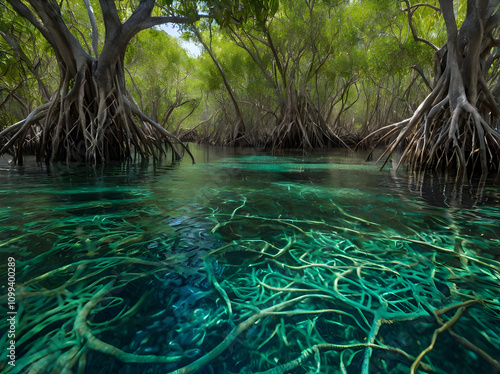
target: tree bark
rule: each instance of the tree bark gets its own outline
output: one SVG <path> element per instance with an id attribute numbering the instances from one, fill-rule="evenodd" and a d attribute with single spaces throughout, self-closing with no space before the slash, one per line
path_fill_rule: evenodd
<path id="1" fill-rule="evenodd" d="M 435 53 L 435 84 L 432 91 L 415 112 L 411 118 L 398 124 L 400 133 L 389 145 L 381 157 L 388 156 L 400 145 L 405 145 L 401 161 L 407 162 L 412 170 L 421 170 L 443 168 L 456 168 L 457 175 L 481 173 L 484 177 L 489 171 L 500 169 L 500 134 L 499 130 L 500 112 L 497 102 L 486 81 L 488 73 L 486 60 L 489 54 L 494 52 L 497 42 L 495 36 L 500 26 L 500 15 L 496 0 L 468 0 L 466 16 L 460 28 L 458 28 L 452 0 L 439 0 L 442 15 L 445 22 L 447 37 L 446 45 Z M 394 125 L 388 125 L 385 130 L 394 132 Z"/>
<path id="2" fill-rule="evenodd" d="M 171 21 L 188 22 L 180 17 L 151 17 L 155 0 L 142 0 L 124 24 L 120 20 L 114 0 L 99 0 L 105 25 L 105 42 L 99 56 L 97 49 L 97 28 L 93 27 L 92 48 L 96 57 L 92 57 L 72 34 L 65 23 L 58 3 L 53 0 L 27 0 L 32 10 L 19 0 L 8 0 L 15 11 L 30 21 L 42 34 L 52 46 L 57 60 L 60 74 L 59 88 L 48 106 L 39 107 L 25 120 L 0 132 L 0 154 L 9 151 L 15 154 L 14 161 L 21 164 L 23 160 L 23 148 L 30 129 L 34 127 L 41 129 L 37 143 L 37 158 L 48 162 L 57 161 L 94 163 L 102 163 L 114 160 L 126 160 L 137 154 L 146 159 L 150 156 L 157 160 L 165 151 L 165 145 L 171 147 L 174 157 L 181 157 L 175 143 L 187 149 L 178 139 L 140 111 L 125 85 L 124 54 L 130 39 L 140 31 L 151 26 Z M 93 13 L 87 1 L 87 11 L 92 23 Z"/>

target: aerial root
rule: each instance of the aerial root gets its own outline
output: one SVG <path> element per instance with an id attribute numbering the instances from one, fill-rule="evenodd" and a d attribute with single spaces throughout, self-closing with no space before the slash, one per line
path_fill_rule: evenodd
<path id="1" fill-rule="evenodd" d="M 161 134 L 162 134 L 166 142 L 168 143 L 172 150 L 177 156 L 179 158 L 181 157 L 180 153 L 176 149 L 176 148 L 171 139 L 172 139 L 180 144 L 182 148 L 186 151 L 194 164 L 194 157 L 187 146 L 179 139 L 164 128 L 148 117 L 132 104 L 128 103 L 128 106 L 132 113 L 139 117 L 141 120 L 150 125 Z"/>
<path id="2" fill-rule="evenodd" d="M 480 101 L 477 107 L 469 102 L 464 92 L 456 93 L 450 92 L 450 74 L 449 70 L 441 76 L 437 85 L 421 104 L 410 118 L 398 123 L 385 126 L 375 131 L 362 140 L 363 143 L 377 135 L 383 134 L 378 140 L 376 145 L 394 135 L 399 131 L 398 135 L 390 142 L 378 160 L 385 158 L 382 169 L 398 146 L 403 145 L 402 155 L 397 167 L 403 162 L 407 163 L 411 171 L 420 171 L 451 167 L 457 170 L 457 178 L 467 173 L 474 174 L 478 165 L 482 175 L 486 175 L 489 171 L 500 167 L 499 147 L 500 141 L 500 133 L 491 126 L 498 120 L 498 110 L 490 110 L 491 103 L 488 99 L 488 91 L 486 91 L 487 100 Z M 481 112 L 491 112 L 489 119 L 481 117 Z M 452 101 L 452 95 L 459 95 L 456 99 Z"/>
<path id="3" fill-rule="evenodd" d="M 83 162 L 92 164 L 114 160 L 126 160 L 131 158 L 131 151 L 145 159 L 151 156 L 157 161 L 166 152 L 165 147 L 170 148 L 175 160 L 180 159 L 182 155 L 177 149 L 177 143 L 194 159 L 188 148 L 179 139 L 146 116 L 137 108 L 130 104 L 126 93 L 120 87 L 120 82 L 115 80 L 111 92 L 107 93 L 94 81 L 86 76 L 86 68 L 81 68 L 76 75 L 74 86 L 68 91 L 70 76 L 66 73 L 59 88 L 49 102 L 38 107 L 28 115 L 26 119 L 11 126 L 0 132 L 0 154 L 8 152 L 14 155 L 14 163 L 23 164 L 23 152 L 34 150 L 38 160 L 50 161 Z"/>
<path id="4" fill-rule="evenodd" d="M 331 145 L 339 147 L 351 148 L 327 126 L 321 114 L 312 101 L 307 93 L 298 92 L 293 88 L 288 89 L 287 101 L 281 109 L 281 116 L 276 126 L 270 136 L 268 144 L 272 149 L 287 148 L 300 148 L 304 149 L 321 148 Z"/>
<path id="5" fill-rule="evenodd" d="M 36 124 L 45 116 L 50 105 L 50 103 L 47 103 L 40 106 L 35 109 L 28 115 L 26 119 L 8 127 L 0 133 L 0 138 L 1 140 L 4 136 L 7 140 L 0 150 L 0 154 L 2 154 L 14 146 L 17 140 L 23 142 L 29 128 L 35 124 Z M 13 134 L 10 138 L 6 137 L 13 132 Z"/>

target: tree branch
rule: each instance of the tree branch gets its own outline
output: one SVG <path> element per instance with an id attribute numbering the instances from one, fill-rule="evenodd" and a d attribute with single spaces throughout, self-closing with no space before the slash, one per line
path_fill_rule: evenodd
<path id="1" fill-rule="evenodd" d="M 92 29 L 92 49 L 95 58 L 98 58 L 98 42 L 99 34 L 96 20 L 94 12 L 89 0 L 84 0 L 85 5 L 88 14 Z"/>
<path id="2" fill-rule="evenodd" d="M 440 11 L 440 9 L 429 5 L 427 4 L 419 4 L 412 6 L 410 6 L 409 0 L 404 0 L 408 8 L 403 10 L 403 11 L 407 11 L 408 16 L 408 21 L 414 40 L 418 42 L 422 42 L 428 45 L 436 51 L 440 49 L 431 42 L 430 41 L 423 38 L 419 37 L 416 29 L 412 21 L 412 17 L 415 11 L 421 6 L 428 6 L 437 11 Z"/>
<path id="3" fill-rule="evenodd" d="M 58 61 L 64 61 L 67 66 L 74 71 L 76 71 L 76 63 L 74 57 L 77 56 L 81 56 L 90 57 L 81 45 L 77 39 L 70 31 L 62 19 L 61 10 L 58 4 L 50 1 L 28 0 L 30 4 L 40 19 L 47 31 L 48 38 L 47 39 L 57 55 Z"/>
<path id="4" fill-rule="evenodd" d="M 408 2 L 404 1 L 406 2 L 408 7 L 407 9 L 403 9 L 403 11 L 414 10 L 415 10 L 420 7 L 428 7 L 434 10 L 439 12 L 441 11 L 439 7 L 434 6 L 427 3 L 419 3 L 414 5 L 408 6 L 409 5 Z"/>
<path id="5" fill-rule="evenodd" d="M 28 57 L 24 52 L 18 43 L 8 35 L 0 31 L 0 35 L 4 38 L 14 51 L 19 59 L 24 62 L 35 78 L 37 82 L 42 95 L 42 99 L 45 103 L 50 99 L 50 95 L 47 87 L 42 80 L 38 71 L 38 64 L 33 64 Z"/>
<path id="6" fill-rule="evenodd" d="M 23 3 L 19 0 L 7 0 L 16 12 L 20 15 L 25 18 L 36 27 L 47 40 L 51 45 L 55 45 L 54 40 L 46 27 L 40 21 L 30 9 Z"/>
<path id="7" fill-rule="evenodd" d="M 432 91 L 432 87 L 424 72 L 422 67 L 418 64 L 416 64 L 410 67 L 419 73 L 419 74 L 422 78 L 425 84 L 428 88 L 431 92 Z"/>
<path id="8" fill-rule="evenodd" d="M 122 32 L 124 36 L 127 41 L 131 39 L 135 34 L 144 29 L 142 26 L 142 24 L 152 18 L 151 15 L 155 4 L 155 0 L 142 0 L 136 8 L 130 17 L 123 23 Z"/>
<path id="9" fill-rule="evenodd" d="M 99 0 L 103 17 L 106 33 L 105 37 L 107 41 L 109 34 L 112 30 L 119 28 L 121 24 L 116 7 L 114 0 Z"/>
<path id="10" fill-rule="evenodd" d="M 184 24 L 191 23 L 190 19 L 186 17 L 176 16 L 161 16 L 157 17 L 149 17 L 146 21 L 142 22 L 141 29 L 147 29 L 155 26 L 160 25 L 167 23 Z"/>

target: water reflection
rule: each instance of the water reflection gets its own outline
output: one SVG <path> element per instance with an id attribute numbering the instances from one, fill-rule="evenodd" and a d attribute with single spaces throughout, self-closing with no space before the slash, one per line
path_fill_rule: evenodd
<path id="1" fill-rule="evenodd" d="M 447 373 L 491 372 L 487 358 L 461 345 L 456 337 L 445 332 L 420 363 L 416 357 L 427 347 L 440 323 L 457 320 L 452 330 L 495 359 L 500 341 L 499 308 L 500 193 L 493 181 L 487 181 L 481 194 L 466 185 L 455 191 L 437 175 L 417 181 L 400 170 L 379 171 L 379 164 L 364 161 L 364 155 L 341 152 L 309 154 L 271 155 L 259 151 L 190 146 L 198 163 L 109 165 L 103 168 L 56 168 L 41 171 L 38 166 L 0 167 L 4 182 L 0 190 L 0 256 L 16 256 L 18 325 L 16 335 L 18 358 L 14 372 L 39 369 L 43 372 L 69 370 L 92 373 L 166 373 L 184 367 L 186 372 L 213 373 L 263 373 L 286 364 L 289 372 L 331 372 L 332 368 L 345 367 L 347 372 L 407 373 L 412 365 Z M 7 324 L 0 322 L 3 350 Z M 6 267 L 0 267 L 4 279 Z M 7 307 L 5 296 L 0 302 Z"/>

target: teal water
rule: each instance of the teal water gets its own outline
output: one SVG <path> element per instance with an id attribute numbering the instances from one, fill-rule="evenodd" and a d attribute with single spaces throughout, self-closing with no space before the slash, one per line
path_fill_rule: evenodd
<path id="1" fill-rule="evenodd" d="M 305 155 L 299 153 L 279 156 L 253 151 L 193 146 L 197 163 L 116 165 L 103 168 L 14 166 L 0 160 L 0 314 L 1 373 L 189 373 L 402 373 L 431 371 L 441 373 L 495 373 L 495 360 L 500 360 L 500 187 L 491 179 L 480 189 L 475 184 L 456 186 L 437 174 L 421 180 L 390 168 L 379 171 L 379 164 L 364 161 L 363 155 L 339 151 Z M 15 258 L 15 303 L 8 304 L 8 258 Z M 15 330 L 9 330 L 9 306 L 15 305 Z M 15 363 L 7 356 L 10 340 L 15 340 Z"/>

